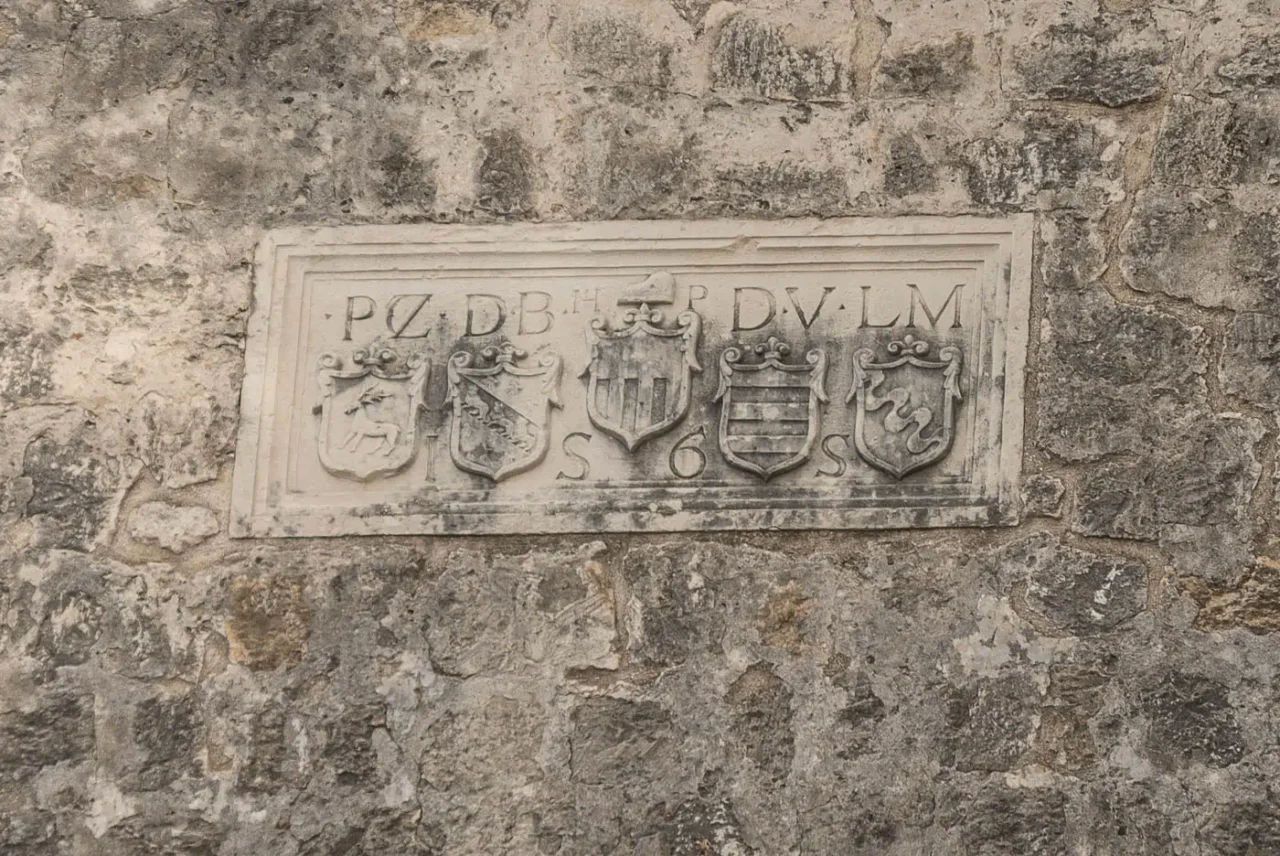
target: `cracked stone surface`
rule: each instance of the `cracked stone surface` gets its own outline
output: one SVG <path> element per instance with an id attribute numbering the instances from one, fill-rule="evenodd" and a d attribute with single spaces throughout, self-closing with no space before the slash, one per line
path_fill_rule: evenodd
<path id="1" fill-rule="evenodd" d="M 1280 766 L 1272 689 L 1280 679 L 1280 533 L 1276 503 L 1280 333 L 1280 6 L 1255 0 L 977 3 L 528 0 L 88 0 L 0 3 L 0 852 L 17 856 L 282 856 L 498 854 L 680 856 L 1094 854 L 1242 856 L 1280 851 Z M 1018 529 L 472 538 L 346 538 L 232 542 L 224 533 L 255 244 L 264 229 L 285 225 L 1018 213 L 1036 215 L 1022 527 Z"/>

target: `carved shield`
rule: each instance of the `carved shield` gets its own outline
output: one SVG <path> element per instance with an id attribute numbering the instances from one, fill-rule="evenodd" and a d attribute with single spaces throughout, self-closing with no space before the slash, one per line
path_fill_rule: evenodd
<path id="1" fill-rule="evenodd" d="M 449 393 L 446 402 L 452 406 L 450 452 L 455 465 L 465 471 L 484 476 L 496 482 L 536 466 L 546 455 L 549 445 L 550 407 L 559 407 L 558 386 L 561 370 L 561 358 L 550 352 L 541 355 L 535 368 L 518 367 L 515 362 L 526 357 L 527 353 L 507 343 L 500 348 L 486 348 L 480 353 L 481 361 L 492 365 L 474 365 L 474 356 L 467 352 L 456 352 L 450 356 L 448 364 Z"/>
<path id="2" fill-rule="evenodd" d="M 926 359 L 932 345 L 908 335 L 903 340 L 892 342 L 886 347 L 891 359 L 875 363 L 873 351 L 864 348 L 855 351 L 853 357 L 853 386 L 846 400 L 855 402 L 854 444 L 860 456 L 872 466 L 900 479 L 942 459 L 949 451 L 953 441 L 956 406 L 962 399 L 959 384 L 962 355 L 959 348 L 950 346 L 941 348 L 938 360 Z"/>
<path id="3" fill-rule="evenodd" d="M 346 369 L 337 354 L 323 354 L 319 361 L 318 380 L 322 397 L 315 410 L 319 414 L 318 451 L 322 466 L 332 474 L 361 481 L 366 481 L 398 472 L 409 464 L 418 453 L 417 416 L 422 405 L 430 366 L 421 355 L 416 354 L 404 361 L 390 348 L 371 351 L 358 350 L 351 356 L 352 368 Z"/>
<path id="4" fill-rule="evenodd" d="M 827 401 L 824 387 L 826 367 L 825 353 L 819 349 L 809 350 L 802 365 L 781 362 L 790 352 L 790 346 L 771 337 L 768 342 L 751 349 L 763 359 L 759 364 L 742 364 L 743 352 L 735 346 L 724 350 L 720 358 L 720 385 L 715 399 L 720 402 L 719 447 L 729 464 L 768 479 L 797 467 L 809 459 L 818 436 L 821 404 Z"/>
<path id="5" fill-rule="evenodd" d="M 587 333 L 591 361 L 582 374 L 589 376 L 586 407 L 590 421 L 605 433 L 621 441 L 632 452 L 646 441 L 671 429 L 687 415 L 691 400 L 692 373 L 701 371 L 696 355 L 702 320 L 695 311 L 689 310 L 677 314 L 674 328 L 662 329 L 663 313 L 644 304 L 623 314 L 624 328 L 611 332 L 602 316 L 593 320 Z"/>

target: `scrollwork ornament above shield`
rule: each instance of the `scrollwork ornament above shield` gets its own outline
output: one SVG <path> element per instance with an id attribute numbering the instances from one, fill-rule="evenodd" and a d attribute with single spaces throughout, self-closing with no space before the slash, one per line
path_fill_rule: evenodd
<path id="1" fill-rule="evenodd" d="M 958 406 L 963 399 L 959 383 L 964 354 L 958 346 L 944 346 L 938 352 L 938 359 L 927 359 L 933 344 L 908 335 L 887 345 L 888 359 L 876 362 L 873 350 L 861 348 L 853 353 L 853 385 L 845 401 L 855 403 L 854 442 L 859 456 L 871 466 L 899 479 L 941 461 L 950 451 L 954 441 Z"/>
<path id="2" fill-rule="evenodd" d="M 418 449 L 418 419 L 430 372 L 430 365 L 424 355 L 415 353 L 405 358 L 391 348 L 371 348 L 353 351 L 348 368 L 338 354 L 326 353 L 320 357 L 317 377 L 321 398 L 313 411 L 319 415 L 317 430 L 317 450 L 322 467 L 332 475 L 363 482 L 392 475 L 403 470 L 415 459 Z"/>

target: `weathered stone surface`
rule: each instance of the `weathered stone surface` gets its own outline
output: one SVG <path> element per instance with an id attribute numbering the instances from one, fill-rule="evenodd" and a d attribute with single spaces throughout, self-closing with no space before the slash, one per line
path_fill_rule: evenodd
<path id="1" fill-rule="evenodd" d="M 1280 619 L 1276 492 L 1280 138 L 1280 8 L 1274 0 L 1054 3 L 803 2 L 436 0 L 205 2 L 199 0 L 0 1 L 0 852 L 7 856 L 774 856 L 1032 856 L 1258 856 L 1280 852 L 1276 634 Z M 1033 219 L 1025 421 L 1024 478 L 1018 528 L 787 532 L 770 521 L 740 532 L 448 536 L 317 536 L 250 542 L 212 535 L 178 553 L 133 535 L 151 501 L 227 525 L 257 245 L 272 228 L 408 224 L 421 229 L 584 221 L 820 218 L 1017 216 Z M 807 320 L 826 276 L 850 291 L 907 276 L 889 255 L 854 273 L 814 245 L 768 283 L 796 336 L 807 335 L 785 290 L 795 286 Z M 793 479 L 817 486 L 854 483 L 857 453 L 834 436 Z M 594 287 L 597 275 L 568 267 L 505 267 L 502 280 L 535 292 Z M 844 408 L 852 354 L 831 350 L 825 415 Z M 934 259 L 939 278 L 970 277 L 976 256 L 949 237 Z M 857 329 L 860 306 L 831 295 L 812 335 L 826 346 L 828 318 Z M 882 491 L 927 493 L 938 483 L 924 472 L 873 482 Z M 558 446 L 549 478 L 570 492 L 581 463 Z M 439 418 L 448 384 L 443 370 L 429 384 L 421 428 Z M 447 278 L 400 261 L 398 294 Z M 314 365 L 299 370 L 295 409 L 313 420 Z M 277 496 L 297 502 L 308 470 L 286 462 Z M 567 444 L 600 474 L 603 433 Z M 597 281 L 637 283 L 649 275 L 625 258 Z M 418 452 L 450 467 L 447 430 Z M 718 332 L 698 378 L 714 395 Z M 692 424 L 651 448 L 661 466 Z M 713 424 L 690 444 L 717 461 Z M 785 494 L 785 473 L 760 490 L 772 501 Z M 957 480 L 984 466 L 956 454 Z M 706 492 L 683 480 L 685 510 Z M 700 458 L 683 450 L 673 460 L 688 473 Z"/>
<path id="2" fill-rule="evenodd" d="M 1001 554 L 1002 572 L 1012 579 L 1023 581 L 1021 610 L 1048 634 L 1086 636 L 1113 629 L 1134 616 L 1145 607 L 1147 588 L 1147 569 L 1142 563 L 1067 547 L 1049 536 L 1037 536 L 1010 545 Z"/>
<path id="3" fill-rule="evenodd" d="M 1155 157 L 1155 177 L 1164 184 L 1199 188 L 1212 187 L 1228 187 L 1236 183 L 1276 183 L 1280 146 L 1274 101 L 1237 101 L 1176 95 L 1172 100 L 1157 145 Z"/>
<path id="4" fill-rule="evenodd" d="M 5 784 L 30 784 L 44 767 L 64 764 L 73 767 L 90 759 L 96 741 L 93 694 L 83 692 L 46 692 L 37 694 L 0 714 L 0 733 L 5 738 L 0 744 L 0 775 Z"/>
<path id="5" fill-rule="evenodd" d="M 947 94 L 956 92 L 964 86 L 973 66 L 973 39 L 968 34 L 958 33 L 944 41 L 937 41 L 907 47 L 881 60 L 878 71 L 880 88 L 889 93 L 907 95 Z"/>
<path id="6" fill-rule="evenodd" d="M 112 513 L 112 501 L 118 484 L 119 468 L 103 458 L 100 450 L 93 443 L 92 428 L 74 428 L 70 434 L 62 437 L 52 434 L 37 437 L 27 446 L 22 457 L 22 477 L 31 481 L 31 494 L 25 505 L 25 514 L 37 527 L 37 541 L 43 546 L 88 549 L 96 542 Z"/>
<path id="7" fill-rule="evenodd" d="M 1039 693 L 1027 676 L 1014 674 L 999 678 L 981 680 L 955 691 L 950 699 L 948 717 L 953 733 L 951 740 L 952 763 L 960 772 L 992 772 L 1009 770 L 1018 765 L 1031 746 Z"/>
<path id="8" fill-rule="evenodd" d="M 161 502 L 147 502 L 131 513 L 129 523 L 129 535 L 136 540 L 158 546 L 173 553 L 180 553 L 218 533 L 220 527 L 216 516 L 211 510 L 198 506 L 176 506 Z"/>
<path id="9" fill-rule="evenodd" d="M 746 15 L 737 15 L 724 25 L 717 40 L 712 60 L 712 77 L 715 88 L 731 92 L 740 92 L 767 98 L 803 101 L 838 101 L 846 99 L 852 86 L 852 76 L 841 51 L 833 46 L 790 43 L 781 27 Z"/>
<path id="10" fill-rule="evenodd" d="M 0 403 L 11 406 L 38 402 L 54 389 L 52 361 L 58 344 L 57 338 L 50 332 L 37 330 L 32 326 L 30 313 L 20 306 L 7 305 L 5 314 L 0 317 Z"/>
<path id="11" fill-rule="evenodd" d="M 954 143 L 970 197 L 976 204 L 1005 210 L 1030 207 L 1075 207 L 1078 198 L 1088 198 L 1091 183 L 1109 174 L 1109 167 L 1102 159 L 1105 147 L 1096 126 L 1074 119 L 1063 119 L 1048 113 L 1030 113 L 995 133 Z"/>
<path id="12" fill-rule="evenodd" d="M 1094 103 L 1110 107 L 1120 107 L 1157 98 L 1162 92 L 1164 65 L 1169 58 L 1170 50 L 1166 40 L 1150 19 L 1136 18 L 1103 18 L 1084 25 L 1073 23 L 1054 24 L 1032 38 L 1028 45 L 1015 47 L 1015 66 L 1028 93 L 1034 97 Z"/>
<path id="13" fill-rule="evenodd" d="M 732 723 L 730 733 L 735 752 L 749 760 L 768 776 L 774 779 L 786 779 L 794 756 L 794 740 L 792 736 L 792 693 L 782 680 L 765 664 L 753 664 L 730 685 L 725 701 L 732 711 Z"/>
<path id="14" fill-rule="evenodd" d="M 1280 63 L 1277 59 L 1277 51 L 1280 47 L 1280 33 L 1251 33 L 1244 41 L 1239 52 L 1220 64 L 1216 70 L 1217 76 L 1235 86 L 1255 88 L 1273 88 L 1280 84 Z"/>
<path id="15" fill-rule="evenodd" d="M 1227 330 L 1218 369 L 1224 391 L 1267 410 L 1280 409 L 1280 333 L 1280 319 L 1273 315 L 1257 313 L 1238 313 L 1233 317 Z"/>
<path id="16" fill-rule="evenodd" d="M 671 85 L 672 73 L 671 66 L 672 46 L 655 41 L 634 23 L 622 17 L 602 16 L 578 19 L 567 24 L 566 29 L 558 38 L 564 43 L 570 61 L 580 73 L 601 76 L 615 83 L 663 88 Z"/>
<path id="17" fill-rule="evenodd" d="M 296 665 L 305 652 L 313 610 L 308 602 L 305 579 L 293 576 L 272 575 L 260 577 L 241 576 L 231 579 L 229 612 L 225 627 L 232 661 L 255 670 L 268 670 Z"/>
<path id="18" fill-rule="evenodd" d="M 1038 446 L 1051 454 L 1069 461 L 1088 461 L 1123 452 L 1146 455 L 1166 444 L 1166 438 L 1180 434 L 1184 423 L 1204 406 L 1208 340 L 1202 329 L 1184 324 L 1172 315 L 1148 308 L 1119 304 L 1107 295 L 1090 292 L 1078 295 L 1050 296 L 1047 308 L 1050 325 L 1042 352 L 1040 376 L 1041 404 L 1037 429 Z"/>
<path id="19" fill-rule="evenodd" d="M 1237 310 L 1275 311 L 1280 286 L 1280 222 L 1273 210 L 1244 210 L 1225 198 L 1210 198 L 1197 194 L 1184 194 L 1160 187 L 1142 191 L 1138 198 L 1131 221 L 1121 240 L 1121 268 L 1128 283 L 1137 290 L 1165 294 L 1211 307 L 1222 306 Z"/>
<path id="20" fill-rule="evenodd" d="M 510 128 L 490 134 L 482 140 L 482 157 L 477 178 L 477 204 L 482 209 L 504 217 L 524 214 L 531 208 L 532 178 L 529 152 L 518 131 Z M 392 196 L 399 201 L 399 194 Z"/>
<path id="21" fill-rule="evenodd" d="M 901 197 L 916 193 L 930 191 L 936 187 L 936 180 L 934 168 L 924 157 L 918 144 L 910 136 L 897 136 L 890 142 L 887 162 L 884 177 L 884 188 L 886 193 L 896 197 Z"/>
<path id="22" fill-rule="evenodd" d="M 1245 754 L 1244 736 L 1237 722 L 1227 687 L 1210 679 L 1175 671 L 1161 677 L 1160 683 L 1140 696 L 1143 713 L 1151 719 L 1146 749 L 1158 763 L 1168 766 L 1197 763 L 1213 767 L 1226 767 L 1239 761 Z"/>
<path id="23" fill-rule="evenodd" d="M 1062 792 L 1048 787 L 1012 789 L 995 784 L 981 789 L 973 799 L 957 799 L 948 809 L 956 814 L 948 818 L 960 827 L 959 842 L 966 852 L 984 856 L 1009 855 L 1039 852 L 1050 853 L 1066 851 L 1069 835 L 1066 816 L 1067 798 Z"/>
<path id="24" fill-rule="evenodd" d="M 1256 633 L 1270 633 L 1280 629 L 1280 563 L 1268 557 L 1258 557 L 1253 567 L 1247 570 L 1235 586 L 1212 586 L 1192 578 L 1183 584 L 1200 605 L 1194 625 L 1201 630 L 1222 630 L 1234 628 L 1244 628 Z"/>
<path id="25" fill-rule="evenodd" d="M 1257 421 L 1233 416 L 1195 423 L 1186 434 L 1171 439 L 1163 460 L 1144 459 L 1109 461 L 1091 469 L 1078 488 L 1073 529 L 1084 534 L 1123 538 L 1150 539 L 1161 535 L 1166 527 L 1178 524 L 1197 527 L 1227 526 L 1243 520 L 1261 468 L 1253 449 L 1265 432 Z"/>
<path id="26" fill-rule="evenodd" d="M 1065 493 L 1065 487 L 1061 480 L 1053 476 L 1042 474 L 1034 474 L 1024 479 L 1022 490 L 1022 499 L 1025 513 L 1029 516 L 1038 516 L 1056 518 L 1061 516 L 1061 508 Z"/>

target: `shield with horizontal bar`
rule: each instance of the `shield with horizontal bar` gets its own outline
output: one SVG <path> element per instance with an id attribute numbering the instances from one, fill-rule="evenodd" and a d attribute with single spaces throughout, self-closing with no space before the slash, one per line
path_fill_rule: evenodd
<path id="1" fill-rule="evenodd" d="M 332 474 L 361 481 L 367 481 L 399 472 L 415 458 L 418 446 L 417 424 L 429 373 L 429 364 L 420 353 L 404 359 L 390 348 L 371 348 L 354 351 L 349 368 L 338 355 L 327 353 L 321 356 L 317 376 L 321 394 L 320 402 L 314 409 L 319 415 L 317 447 L 322 467 Z"/>
<path id="2" fill-rule="evenodd" d="M 888 343 L 887 349 L 890 359 L 877 363 L 871 349 L 859 349 L 853 353 L 853 385 L 846 401 L 855 402 L 854 438 L 856 451 L 868 464 L 899 479 L 941 460 L 953 444 L 957 405 L 962 399 L 959 382 L 963 354 L 958 347 L 950 346 L 940 348 L 937 360 L 927 359 L 931 344 L 908 335 L 901 340 Z"/>
<path id="3" fill-rule="evenodd" d="M 550 409 L 559 406 L 558 387 L 561 371 L 561 358 L 551 351 L 541 354 L 533 368 L 516 365 L 528 354 L 508 343 L 499 348 L 487 347 L 480 352 L 481 365 L 477 365 L 473 353 L 453 352 L 448 361 L 449 393 L 445 403 L 452 405 L 450 452 L 455 465 L 465 471 L 484 476 L 496 482 L 532 468 L 542 461 L 548 451 Z"/>
<path id="4" fill-rule="evenodd" d="M 783 363 L 792 348 L 772 336 L 767 342 L 749 349 L 762 359 L 759 363 L 743 363 L 744 351 L 736 346 L 722 351 L 719 364 L 720 384 L 715 399 L 720 402 L 719 447 L 727 462 L 733 466 L 752 473 L 767 481 L 776 475 L 794 469 L 810 458 L 818 435 L 821 416 L 820 406 L 828 400 L 824 388 L 827 357 L 821 349 L 808 350 L 802 364 Z"/>
<path id="5" fill-rule="evenodd" d="M 678 313 L 673 328 L 662 328 L 663 313 L 643 304 L 623 313 L 623 328 L 610 331 L 603 317 L 594 318 L 587 332 L 590 360 L 583 374 L 589 376 L 586 409 L 591 422 L 605 433 L 621 441 L 632 452 L 645 442 L 670 430 L 688 414 L 691 401 L 692 374 L 701 371 L 696 355 L 702 320 L 696 311 L 689 310 Z"/>

